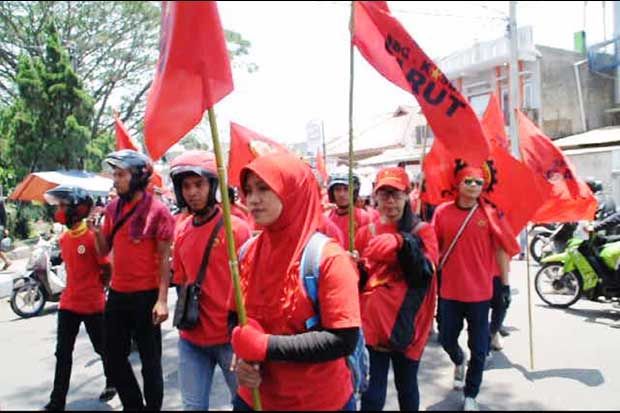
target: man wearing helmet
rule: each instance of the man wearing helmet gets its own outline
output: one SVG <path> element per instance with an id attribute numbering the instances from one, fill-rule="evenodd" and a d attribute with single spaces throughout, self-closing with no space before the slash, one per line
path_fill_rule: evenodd
<path id="1" fill-rule="evenodd" d="M 333 174 L 329 177 L 327 189 L 330 202 L 336 204 L 336 208 L 329 213 L 328 218 L 337 225 L 345 237 L 345 242 L 342 248 L 349 249 L 349 241 L 349 198 L 348 189 L 349 183 L 348 174 Z M 354 225 L 355 231 L 369 223 L 370 219 L 367 213 L 361 208 L 354 207 Z M 359 177 L 354 174 L 353 179 L 354 188 L 353 192 L 354 204 L 359 195 L 360 185 Z"/>
<path id="2" fill-rule="evenodd" d="M 89 220 L 89 225 L 95 233 L 98 247 L 104 255 L 113 250 L 113 272 L 105 310 L 106 348 L 110 363 L 110 371 L 124 408 L 130 410 L 153 409 L 160 410 L 163 398 L 163 378 L 161 362 L 162 346 L 160 324 L 168 318 L 167 298 L 170 279 L 169 257 L 174 225 L 174 219 L 166 207 L 146 190 L 153 169 L 150 158 L 133 150 L 122 150 L 108 154 L 103 165 L 112 170 L 114 185 L 119 196 L 106 206 L 103 229 L 96 223 L 96 219 Z M 144 386 L 144 400 L 128 359 L 132 336 L 137 343 L 141 361 Z"/>
<path id="3" fill-rule="evenodd" d="M 200 306 L 198 322 L 194 327 L 180 329 L 179 352 L 179 382 L 183 405 L 186 410 L 208 410 L 211 384 L 215 366 L 220 365 L 232 397 L 236 394 L 236 378 L 230 367 L 232 356 L 228 325 L 228 302 L 232 297 L 232 286 L 228 255 L 222 223 L 222 212 L 216 201 L 216 193 L 219 183 L 214 157 L 205 151 L 188 151 L 172 160 L 170 174 L 179 207 L 187 207 L 191 215 L 180 227 L 175 238 L 173 263 L 175 278 L 182 286 L 196 283 L 201 270 L 205 272 L 200 288 Z M 243 219 L 231 215 L 236 248 L 240 247 L 250 236 L 250 229 Z M 217 231 L 211 247 L 209 252 L 209 242 L 215 230 Z M 208 264 L 205 268 L 200 265 L 206 257 Z"/>
<path id="4" fill-rule="evenodd" d="M 81 322 L 83 322 L 95 352 L 102 358 L 106 380 L 106 387 L 99 397 L 101 401 L 111 400 L 117 392 L 111 382 L 107 359 L 105 356 L 103 343 L 105 298 L 104 285 L 108 283 L 103 274 L 109 274 L 109 264 L 97 249 L 93 232 L 89 230 L 84 220 L 89 214 L 94 200 L 81 188 L 61 185 L 46 192 L 44 196 L 47 202 L 52 205 L 57 205 L 55 220 L 69 229 L 60 236 L 59 243 L 67 274 L 66 287 L 62 294 L 59 306 L 56 351 L 56 364 L 53 389 L 49 403 L 45 406 L 45 410 L 64 410 L 69 386 L 72 364 L 72 353 Z"/>

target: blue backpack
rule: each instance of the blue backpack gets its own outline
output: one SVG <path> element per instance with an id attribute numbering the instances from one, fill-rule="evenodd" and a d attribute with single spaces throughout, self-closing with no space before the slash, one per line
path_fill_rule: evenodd
<path id="1" fill-rule="evenodd" d="M 321 253 L 325 244 L 331 240 L 322 233 L 316 232 L 311 237 L 302 254 L 300 266 L 300 275 L 307 294 L 312 302 L 316 314 L 305 322 L 305 326 L 309 330 L 320 325 L 320 317 L 318 301 L 318 285 L 320 277 L 320 263 Z M 362 328 L 360 327 L 359 337 L 354 351 L 348 356 L 346 361 L 351 373 L 354 394 L 358 395 L 366 391 L 369 383 L 369 354 L 365 344 L 364 334 Z M 255 238 L 251 238 L 239 250 L 239 259 L 240 261 L 248 248 Z"/>

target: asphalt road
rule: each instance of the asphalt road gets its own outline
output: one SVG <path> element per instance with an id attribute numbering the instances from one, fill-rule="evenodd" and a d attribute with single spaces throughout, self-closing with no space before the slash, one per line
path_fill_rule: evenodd
<path id="1" fill-rule="evenodd" d="M 486 369 L 478 401 L 483 410 L 620 410 L 620 310 L 610 304 L 589 302 L 582 300 L 567 310 L 552 309 L 543 304 L 532 290 L 534 354 L 534 370 L 530 366 L 526 271 L 524 262 L 513 262 L 512 282 L 513 300 L 506 322 L 511 335 L 504 340 L 504 351 L 494 353 Z M 48 304 L 43 315 L 33 319 L 23 320 L 12 313 L 5 297 L 0 303 L 0 410 L 38 410 L 47 402 L 53 379 L 56 317 L 56 304 Z M 117 397 L 108 403 L 100 403 L 96 398 L 105 385 L 101 365 L 82 327 L 75 346 L 72 380 L 67 402 L 68 410 L 121 410 L 121 404 Z M 422 410 L 460 410 L 462 394 L 451 389 L 453 368 L 449 359 L 437 343 L 435 337 L 431 337 L 422 360 L 419 375 Z M 165 321 L 163 330 L 164 410 L 178 410 L 182 408 L 177 381 L 177 332 L 171 327 L 171 321 Z M 220 372 L 216 370 L 211 409 L 226 410 L 231 408 L 229 395 Z M 394 386 L 390 383 L 385 410 L 398 410 L 398 404 Z M 130 358 L 140 381 L 140 362 L 136 352 Z M 171 289 L 170 305 L 171 311 L 176 297 Z M 461 334 L 462 345 L 466 348 L 466 334 Z M 531 275 L 532 281 L 537 268 L 533 267 Z"/>

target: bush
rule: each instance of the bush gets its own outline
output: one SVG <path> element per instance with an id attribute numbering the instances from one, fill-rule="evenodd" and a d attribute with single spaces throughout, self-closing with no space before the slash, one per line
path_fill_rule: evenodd
<path id="1" fill-rule="evenodd" d="M 8 228 L 10 232 L 10 236 L 15 239 L 27 239 L 34 235 L 33 233 L 33 222 L 40 219 L 49 221 L 49 212 L 45 205 L 39 205 L 27 202 L 16 201 L 18 202 L 6 202 L 8 221 Z"/>

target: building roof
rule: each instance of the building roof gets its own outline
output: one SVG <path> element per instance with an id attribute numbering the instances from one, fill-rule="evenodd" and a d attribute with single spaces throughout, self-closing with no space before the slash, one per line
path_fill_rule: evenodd
<path id="1" fill-rule="evenodd" d="M 563 150 L 570 149 L 574 149 L 620 145 L 620 126 L 611 126 L 592 130 L 583 133 L 574 135 L 555 140 L 554 139 L 554 144 Z"/>
<path id="2" fill-rule="evenodd" d="M 415 161 L 419 162 L 422 153 L 422 149 L 418 147 L 413 149 L 403 148 L 398 148 L 385 150 L 382 154 L 359 161 L 359 165 L 368 166 L 392 164 L 396 165 L 400 162 Z M 430 151 L 430 145 L 428 149 Z"/>
<path id="3" fill-rule="evenodd" d="M 578 155 L 592 153 L 608 152 L 614 150 L 620 150 L 620 146 L 607 146 L 603 147 L 588 148 L 580 149 L 576 149 L 564 150 L 563 153 L 568 156 L 573 155 Z"/>

